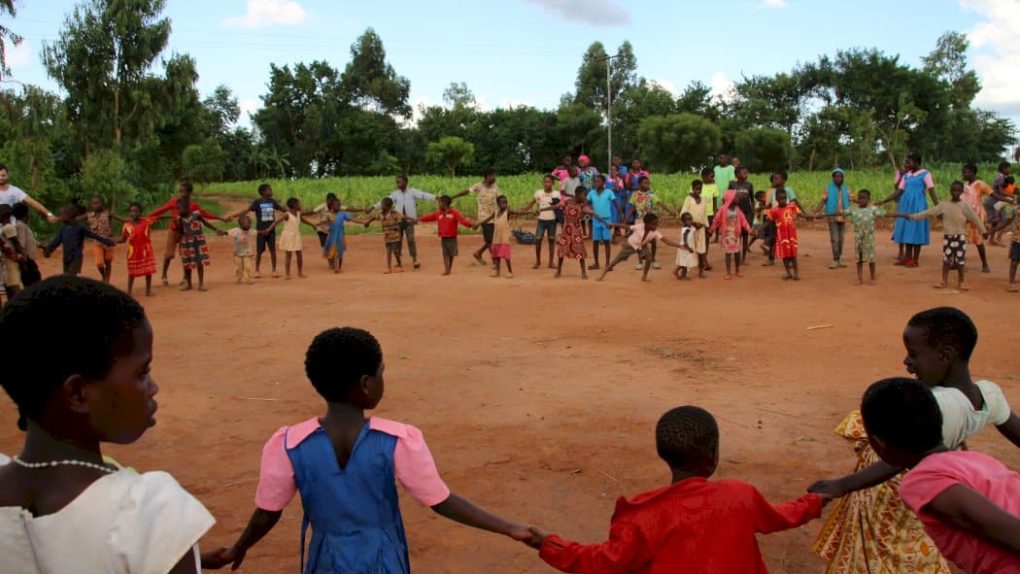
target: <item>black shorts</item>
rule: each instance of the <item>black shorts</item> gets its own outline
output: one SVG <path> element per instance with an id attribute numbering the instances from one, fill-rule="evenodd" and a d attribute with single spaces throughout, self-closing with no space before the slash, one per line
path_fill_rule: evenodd
<path id="1" fill-rule="evenodd" d="M 487 244 L 491 244 L 493 240 L 494 232 L 494 224 L 490 223 L 486 223 L 481 225 L 484 242 Z"/>
<path id="2" fill-rule="evenodd" d="M 442 254 L 447 257 L 454 257 L 458 256 L 458 244 L 457 237 L 442 237 L 441 242 Z"/>
<path id="3" fill-rule="evenodd" d="M 1009 257 L 1012 262 L 1020 263 L 1020 241 L 1016 240 L 1012 240 L 1010 246 Z"/>
<path id="4" fill-rule="evenodd" d="M 276 250 L 275 240 L 276 236 L 274 230 L 266 235 L 258 234 L 256 239 L 257 249 L 257 253 L 261 254 L 268 249 L 270 253 L 275 254 Z"/>
<path id="5" fill-rule="evenodd" d="M 402 250 L 402 241 L 398 241 L 394 242 L 386 242 L 386 248 L 388 252 L 397 256 L 401 256 Z"/>
<path id="6" fill-rule="evenodd" d="M 320 231 L 316 231 L 319 240 L 320 242 L 320 246 L 325 248 L 325 244 L 328 237 L 328 233 Z"/>
<path id="7" fill-rule="evenodd" d="M 536 241 L 540 241 L 544 235 L 548 234 L 548 241 L 555 241 L 557 228 L 557 223 L 555 219 L 551 220 L 537 220 L 536 237 Z"/>

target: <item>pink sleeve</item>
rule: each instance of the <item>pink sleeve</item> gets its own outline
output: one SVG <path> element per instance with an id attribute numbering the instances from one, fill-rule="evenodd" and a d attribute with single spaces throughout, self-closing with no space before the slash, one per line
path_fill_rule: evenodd
<path id="1" fill-rule="evenodd" d="M 935 498 L 947 489 L 961 482 L 960 478 L 955 476 L 949 467 L 928 463 L 911 471 L 903 478 L 899 491 L 899 495 L 903 500 L 915 513 L 919 513 Z"/>
<path id="2" fill-rule="evenodd" d="M 898 182 L 897 188 L 900 190 L 904 190 L 906 184 L 905 180 L 905 176 L 901 176 Z"/>
<path id="3" fill-rule="evenodd" d="M 260 469 L 260 474 L 255 499 L 255 503 L 258 508 L 269 511 L 282 511 L 289 503 L 297 492 L 297 488 L 291 463 L 286 451 L 284 443 L 287 427 L 283 427 L 274 433 L 264 446 Z"/>
<path id="4" fill-rule="evenodd" d="M 394 461 L 395 473 L 397 479 L 409 495 L 425 506 L 432 507 L 446 500 L 450 495 L 450 491 L 440 477 L 436 465 L 422 434 L 420 430 L 412 426 L 406 425 L 406 431 L 403 436 L 399 436 L 394 453 Z"/>
<path id="5" fill-rule="evenodd" d="M 924 181 L 926 189 L 930 189 L 935 187 L 935 185 L 932 177 L 930 173 L 931 172 L 926 172 L 924 179 Z"/>

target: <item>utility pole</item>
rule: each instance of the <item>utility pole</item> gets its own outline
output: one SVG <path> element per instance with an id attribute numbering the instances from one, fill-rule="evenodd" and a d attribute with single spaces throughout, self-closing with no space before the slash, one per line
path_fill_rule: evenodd
<path id="1" fill-rule="evenodd" d="M 606 110 L 607 124 L 607 165 L 605 173 L 609 173 L 613 158 L 612 151 L 612 117 L 611 108 L 612 104 L 611 81 L 611 62 L 619 56 L 607 56 L 603 59 L 606 63 L 606 72 L 607 104 Z"/>

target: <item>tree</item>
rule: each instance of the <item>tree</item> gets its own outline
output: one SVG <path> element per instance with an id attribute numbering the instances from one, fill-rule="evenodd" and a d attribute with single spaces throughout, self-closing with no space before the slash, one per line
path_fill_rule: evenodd
<path id="1" fill-rule="evenodd" d="M 721 133 L 718 127 L 708 120 L 693 114 L 683 113 L 674 115 L 647 117 L 642 121 L 638 130 L 638 135 L 641 141 L 641 152 L 658 170 L 674 172 L 695 169 L 705 164 L 719 147 L 721 138 Z"/>
<path id="2" fill-rule="evenodd" d="M 10 75 L 10 70 L 7 63 L 7 55 L 6 53 L 8 40 L 14 46 L 18 46 L 22 41 L 22 37 L 11 30 L 6 26 L 0 25 L 0 81 L 5 76 Z M 16 9 L 15 0 L 0 0 L 0 15 L 6 14 L 12 17 L 16 16 Z"/>
<path id="3" fill-rule="evenodd" d="M 221 84 L 215 88 L 214 93 L 202 101 L 202 105 L 208 115 L 212 136 L 221 137 L 229 133 L 232 127 L 236 124 L 240 117 L 240 109 L 237 98 L 233 94 L 229 87 Z"/>
<path id="4" fill-rule="evenodd" d="M 344 101 L 354 106 L 390 115 L 409 117 L 411 109 L 408 103 L 410 84 L 408 79 L 398 75 L 390 64 L 386 63 L 386 55 L 382 40 L 370 27 L 358 39 L 351 47 L 351 58 L 340 78 L 342 96 Z"/>
<path id="5" fill-rule="evenodd" d="M 474 160 L 474 145 L 458 137 L 451 136 L 443 138 L 437 142 L 429 142 L 426 154 L 427 161 L 444 167 L 448 176 L 454 176 L 459 168 L 470 166 Z"/>
<path id="6" fill-rule="evenodd" d="M 193 144 L 186 147 L 182 153 L 181 164 L 183 176 L 191 180 L 202 183 L 214 182 L 221 180 L 226 170 L 227 154 L 214 139 L 210 138 L 199 144 Z"/>
<path id="7" fill-rule="evenodd" d="M 477 104 L 475 96 L 465 82 L 453 82 L 443 91 L 443 102 L 450 108 L 456 109 L 459 108 L 475 108 Z"/>
<path id="8" fill-rule="evenodd" d="M 95 151 L 87 157 L 82 166 L 82 171 L 80 179 L 81 189 L 85 195 L 102 197 L 111 205 L 123 205 L 134 198 L 136 194 L 136 189 L 128 180 L 128 165 L 116 150 L 104 149 Z"/>
<path id="9" fill-rule="evenodd" d="M 618 48 L 617 53 L 611 64 L 608 62 L 607 53 L 603 44 L 597 40 L 588 49 L 584 55 L 577 74 L 573 103 L 583 105 L 601 110 L 606 110 L 607 99 L 606 74 L 608 65 L 611 65 L 610 92 L 614 100 L 619 97 L 624 90 L 637 84 L 637 63 L 631 44 L 626 41 Z"/>
<path id="10" fill-rule="evenodd" d="M 930 54 L 922 58 L 924 72 L 948 84 L 952 94 L 952 104 L 955 109 L 963 109 L 969 107 L 978 93 L 981 89 L 981 83 L 974 71 L 968 69 L 967 52 L 970 42 L 964 34 L 957 32 L 946 32 L 939 37 L 933 50 Z"/>
<path id="11" fill-rule="evenodd" d="M 747 166 L 752 172 L 761 172 L 789 168 L 792 154 L 790 140 L 787 134 L 782 130 L 774 128 L 751 128 L 735 134 L 735 152 L 740 156 L 742 164 Z"/>

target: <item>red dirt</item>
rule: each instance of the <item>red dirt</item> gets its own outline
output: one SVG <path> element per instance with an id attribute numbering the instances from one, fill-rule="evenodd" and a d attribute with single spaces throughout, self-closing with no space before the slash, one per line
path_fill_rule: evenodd
<path id="1" fill-rule="evenodd" d="M 250 515 L 262 444 L 278 427 L 321 414 L 324 406 L 303 375 L 303 354 L 312 337 L 327 326 L 354 325 L 369 329 L 382 341 L 387 365 L 387 393 L 377 414 L 418 425 L 426 434 L 443 476 L 453 490 L 492 510 L 588 542 L 604 538 L 615 498 L 665 484 L 669 474 L 654 452 L 654 424 L 663 411 L 680 404 L 703 405 L 719 419 L 722 436 L 719 476 L 753 481 L 773 502 L 793 499 L 817 478 L 841 474 L 853 467 L 853 452 L 831 430 L 857 403 L 864 388 L 879 377 L 903 374 L 900 332 L 911 314 L 923 308 L 951 303 L 969 312 L 982 334 L 973 362 L 976 375 L 998 382 L 1015 404 L 1020 402 L 1015 325 L 1004 322 L 1020 299 L 1005 292 L 1006 250 L 991 247 L 993 275 L 971 274 L 969 294 L 932 290 L 939 271 L 939 251 L 926 247 L 919 270 L 892 267 L 894 248 L 880 231 L 878 286 L 856 287 L 853 268 L 829 271 L 827 233 L 802 229 L 801 282 L 779 281 L 781 267 L 765 269 L 754 255 L 744 279 L 723 282 L 720 252 L 713 245 L 711 279 L 679 283 L 663 269 L 645 286 L 631 266 L 622 266 L 602 283 L 579 281 L 576 264 L 567 263 L 563 279 L 553 280 L 548 270 L 532 271 L 533 248 L 514 245 L 516 279 L 489 279 L 488 270 L 468 266 L 479 237 L 464 237 L 453 277 L 442 277 L 438 242 L 431 226 L 419 229 L 423 270 L 385 277 L 382 237 L 352 236 L 343 275 L 329 274 L 312 237 L 305 238 L 307 280 L 262 279 L 256 286 L 234 286 L 228 241 L 213 239 L 209 293 L 180 293 L 174 288 L 157 288 L 155 297 L 143 300 L 156 331 L 155 378 L 161 383 L 159 423 L 136 444 L 108 452 L 140 470 L 166 469 L 213 511 L 219 522 L 202 543 L 206 547 L 232 543 Z M 534 552 L 509 540 L 450 523 L 405 498 L 403 505 L 413 567 L 419 572 L 547 572 Z M 250 553 L 244 569 L 252 573 L 296 570 L 301 509 L 295 501 L 273 533 Z M 760 538 L 767 562 L 775 572 L 820 572 L 824 565 L 809 551 L 818 523 L 790 532 Z M 992 431 L 968 443 L 1018 468 L 1017 450 Z M 0 413 L 0 452 L 18 452 L 21 439 L 6 397 Z M 114 283 L 126 284 L 123 250 L 118 252 Z M 668 269 L 675 253 L 672 248 L 659 251 Z M 56 271 L 56 259 L 44 263 L 44 274 Z"/>

